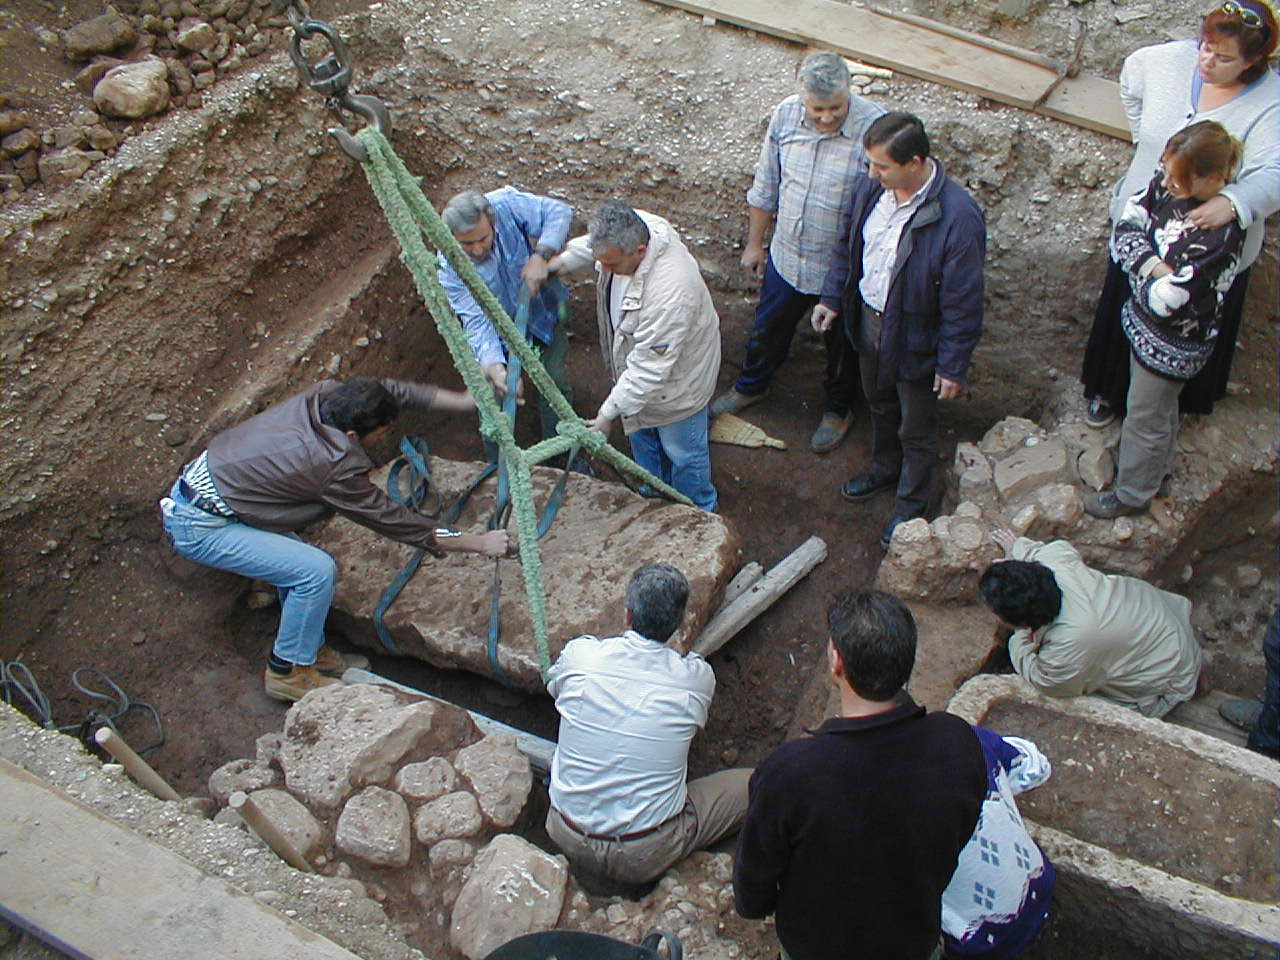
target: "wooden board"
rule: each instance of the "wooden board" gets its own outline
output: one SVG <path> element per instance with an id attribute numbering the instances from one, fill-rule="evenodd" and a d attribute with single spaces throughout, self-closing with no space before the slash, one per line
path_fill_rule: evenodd
<path id="1" fill-rule="evenodd" d="M 1019 55 L 973 41 L 832 0 L 698 0 L 652 0 L 660 3 L 801 43 L 817 45 L 863 61 L 918 78 L 950 86 L 1028 110 L 1057 80 L 1057 72 L 1042 63 L 1043 57 L 1029 52 Z M 1120 102 L 1117 83 L 1101 77 L 1082 74 L 1062 81 L 1037 112 L 1118 138 L 1130 140 L 1130 130 Z"/>
<path id="2" fill-rule="evenodd" d="M 7 760 L 0 761 L 0 916 L 74 958 L 98 960 L 254 960 L 266 957 L 305 957 L 309 960 L 360 960 L 354 954 L 289 919 L 245 893 L 59 791 Z"/>

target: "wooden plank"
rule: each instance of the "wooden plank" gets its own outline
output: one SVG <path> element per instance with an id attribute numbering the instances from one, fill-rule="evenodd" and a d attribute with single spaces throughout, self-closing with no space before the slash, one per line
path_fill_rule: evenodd
<path id="1" fill-rule="evenodd" d="M 787 4 L 768 0 L 651 0 L 658 3 L 721 20 L 778 37 L 830 49 L 847 56 L 1029 110 L 1057 79 L 1058 72 L 1045 64 L 1043 56 L 1004 45 L 970 39 L 957 30 L 942 31 L 831 0 L 788 0 Z M 1038 111 L 1048 116 L 1127 140 L 1131 137 L 1115 82 L 1101 77 L 1083 75 L 1064 79 Z"/>
<path id="2" fill-rule="evenodd" d="M 118 824 L 6 760 L 0 759 L 0 915 L 72 957 L 98 960 L 259 960 L 264 957 L 305 957 L 309 960 L 359 960 L 354 954 L 289 919 L 218 877 L 211 876 L 171 851 Z"/>
<path id="3" fill-rule="evenodd" d="M 1217 690 L 1213 690 L 1201 697 L 1181 703 L 1167 714 L 1164 719 L 1169 722 L 1195 730 L 1241 747 L 1247 746 L 1248 733 L 1225 721 L 1218 712 L 1218 707 L 1224 700 L 1233 699 L 1233 695 Z"/>
<path id="4" fill-rule="evenodd" d="M 511 736 L 515 739 L 517 748 L 528 758 L 534 771 L 539 774 L 549 773 L 556 745 L 555 743 L 468 709 L 467 713 L 485 735 L 497 733 Z M 348 683 L 373 683 L 386 685 L 440 703 L 456 707 L 447 701 L 420 690 L 363 669 L 351 668 L 343 672 L 342 679 Z"/>
<path id="5" fill-rule="evenodd" d="M 821 538 L 814 536 L 804 542 L 733 601 L 721 609 L 712 619 L 692 646 L 693 651 L 704 657 L 710 656 L 767 609 L 827 556 L 827 546 Z"/>

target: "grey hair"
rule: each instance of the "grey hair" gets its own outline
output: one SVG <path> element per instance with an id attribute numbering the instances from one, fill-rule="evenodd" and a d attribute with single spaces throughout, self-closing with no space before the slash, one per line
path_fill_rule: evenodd
<path id="1" fill-rule="evenodd" d="M 843 57 L 833 51 L 816 51 L 806 56 L 800 65 L 797 74 L 798 82 L 802 92 L 820 99 L 832 98 L 839 93 L 848 94 L 850 87 L 850 75 L 848 67 Z"/>
<path id="2" fill-rule="evenodd" d="M 664 643 L 675 633 L 683 620 L 690 589 L 687 579 L 681 571 L 667 563 L 655 563 L 642 566 L 634 572 L 627 587 L 626 606 L 631 615 L 632 629 L 648 639 Z"/>
<path id="3" fill-rule="evenodd" d="M 477 226 L 482 216 L 487 217 L 492 225 L 496 215 L 492 205 L 482 193 L 472 190 L 467 190 L 454 195 L 448 202 L 441 212 L 441 217 L 454 235 L 468 232 Z"/>
<path id="4" fill-rule="evenodd" d="M 591 248 L 594 253 L 602 253 L 617 247 L 625 254 L 632 254 L 643 244 L 649 243 L 650 235 L 648 227 L 631 206 L 619 200 L 609 200 L 597 206 L 588 219 L 588 229 Z"/>

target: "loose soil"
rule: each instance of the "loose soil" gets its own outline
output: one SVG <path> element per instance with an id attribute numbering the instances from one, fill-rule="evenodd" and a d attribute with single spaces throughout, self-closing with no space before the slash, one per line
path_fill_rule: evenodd
<path id="1" fill-rule="evenodd" d="M 984 726 L 1034 741 L 1053 762 L 1053 775 L 1045 785 L 1018 797 L 1023 815 L 1084 841 L 1236 897 L 1276 904 L 1279 875 L 1274 854 L 1274 787 L 1167 744 L 1160 743 L 1118 726 L 1103 726 L 1031 705 L 1005 701 L 996 704 L 984 718 Z"/>

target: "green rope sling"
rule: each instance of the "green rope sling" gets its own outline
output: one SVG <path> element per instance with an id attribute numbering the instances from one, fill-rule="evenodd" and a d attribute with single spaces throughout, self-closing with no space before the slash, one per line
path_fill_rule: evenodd
<path id="1" fill-rule="evenodd" d="M 672 500 L 691 505 L 690 500 L 611 446 L 603 435 L 587 427 L 557 388 L 539 358 L 476 271 L 469 258 L 386 139 L 372 124 L 355 135 L 369 155 L 362 166 L 400 247 L 400 255 L 447 346 L 456 367 L 478 407 L 481 434 L 499 446 L 507 459 L 512 508 L 517 522 L 522 571 L 535 637 L 539 668 L 545 682 L 550 668 L 545 590 L 542 580 L 530 467 L 567 451 L 576 443 L 637 482 L 647 484 Z M 560 418 L 556 437 L 544 439 L 525 451 L 516 444 L 511 424 L 503 414 L 489 382 L 472 353 L 463 327 L 457 320 L 438 278 L 435 251 L 443 252 L 502 337 L 509 351 L 517 355 L 540 393 Z"/>

